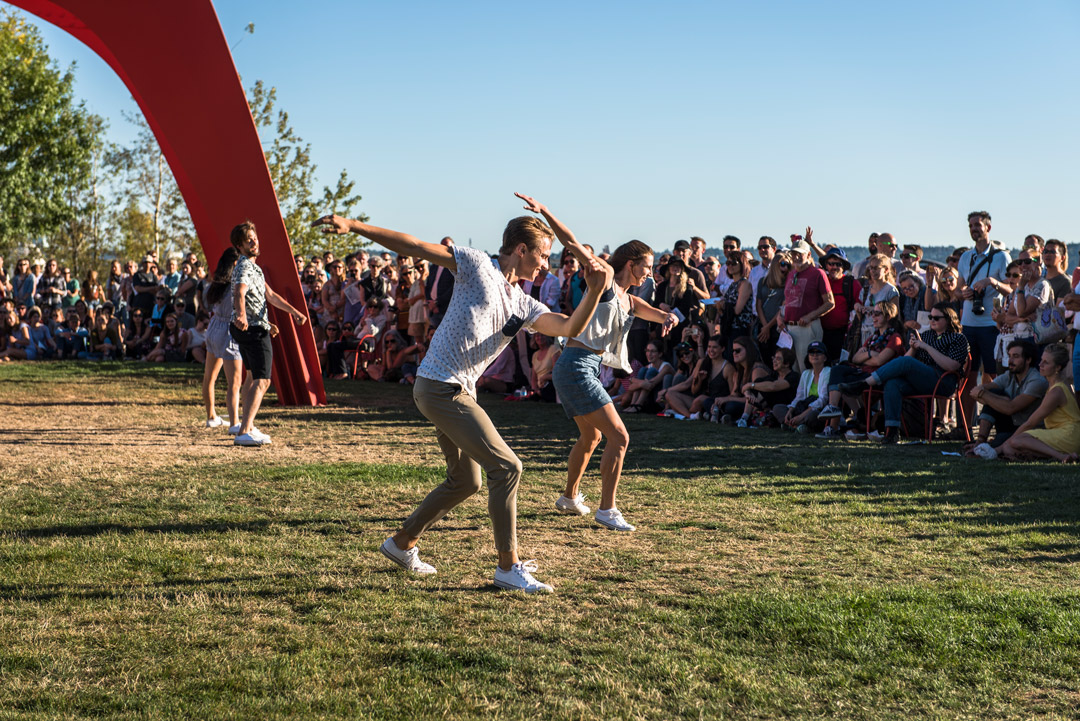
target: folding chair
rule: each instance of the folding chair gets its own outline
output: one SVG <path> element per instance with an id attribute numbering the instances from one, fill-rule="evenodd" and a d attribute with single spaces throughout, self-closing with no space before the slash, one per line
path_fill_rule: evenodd
<path id="1" fill-rule="evenodd" d="M 959 370 L 943 372 L 938 379 L 932 392 L 928 394 L 924 394 L 905 396 L 903 400 L 913 400 L 922 401 L 924 405 L 924 426 L 926 434 L 926 439 L 929 443 L 933 438 L 932 412 L 934 401 L 956 400 L 960 423 L 964 430 L 967 442 L 972 440 L 970 430 L 963 407 L 960 401 L 967 384 L 968 372 L 971 365 L 971 356 L 969 352 L 965 362 Z M 872 387 L 864 392 L 863 396 L 866 416 L 866 433 L 871 432 L 871 417 L 870 408 L 875 395 L 882 396 L 882 391 L 877 387 Z M 946 394 L 941 391 L 943 381 L 950 376 L 956 377 L 956 389 L 951 393 Z M 908 435 L 906 425 L 902 415 L 901 420 L 903 427 L 904 435 Z"/>

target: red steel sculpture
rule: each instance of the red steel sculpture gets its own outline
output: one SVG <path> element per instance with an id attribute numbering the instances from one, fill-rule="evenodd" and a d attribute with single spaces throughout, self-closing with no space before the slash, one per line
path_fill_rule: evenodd
<path id="1" fill-rule="evenodd" d="M 257 223 L 261 248 L 259 262 L 270 285 L 296 308 L 306 308 L 290 244 L 252 115 L 216 12 L 210 0 L 10 0 L 15 5 L 72 34 L 105 60 L 124 82 L 146 118 L 172 170 L 211 268 L 229 244 L 230 229 L 247 218 Z M 274 342 L 273 386 L 284 405 L 317 405 L 326 403 L 319 362 L 310 323 L 297 328 L 291 318 L 271 307 L 271 320 L 282 330 Z"/>

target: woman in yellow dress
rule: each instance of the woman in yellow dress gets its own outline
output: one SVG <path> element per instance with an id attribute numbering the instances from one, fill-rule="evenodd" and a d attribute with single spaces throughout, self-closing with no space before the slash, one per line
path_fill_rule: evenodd
<path id="1" fill-rule="evenodd" d="M 1062 372 L 1070 361 L 1070 355 L 1065 345 L 1056 342 L 1045 349 L 1038 370 L 1048 380 L 1049 388 L 1040 406 L 1020 428 L 1003 445 L 999 451 L 1002 456 L 1009 459 L 1052 458 L 1062 462 L 1076 462 L 1080 453 L 1080 408 L 1071 387 L 1062 379 Z M 1036 428 L 1042 422 L 1046 428 Z"/>

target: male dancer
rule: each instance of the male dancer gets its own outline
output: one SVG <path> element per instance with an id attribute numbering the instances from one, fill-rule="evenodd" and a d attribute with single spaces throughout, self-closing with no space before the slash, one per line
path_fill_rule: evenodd
<path id="1" fill-rule="evenodd" d="M 552 592 L 554 588 L 531 577 L 536 562 L 518 560 L 516 533 L 516 493 L 522 470 L 521 462 L 503 440 L 475 398 L 477 378 L 524 326 L 547 336 L 575 337 L 583 330 L 595 310 L 601 293 L 611 283 L 612 269 L 591 259 L 586 268 L 587 293 L 572 315 L 550 312 L 547 307 L 521 291 L 518 279 L 534 280 L 539 269 L 547 264 L 554 232 L 541 220 L 527 215 L 510 220 L 504 231 L 497 267 L 484 252 L 466 247 L 425 243 L 412 236 L 332 215 L 320 217 L 312 226 L 322 226 L 325 233 L 357 233 L 399 254 L 423 258 L 456 274 L 453 296 L 416 376 L 413 399 L 421 413 L 436 426 L 436 435 L 447 462 L 447 480 L 429 494 L 396 534 L 384 542 L 379 551 L 412 574 L 435 574 L 435 568 L 419 560 L 416 541 L 435 522 L 481 488 L 481 467 L 487 473 L 489 493 L 488 508 L 492 521 L 498 557 L 494 580 L 497 587 L 528 592 Z"/>

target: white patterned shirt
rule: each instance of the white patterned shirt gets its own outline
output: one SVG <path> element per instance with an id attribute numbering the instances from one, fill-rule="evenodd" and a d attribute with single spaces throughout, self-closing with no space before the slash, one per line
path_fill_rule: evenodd
<path id="1" fill-rule="evenodd" d="M 522 328 L 530 328 L 541 315 L 550 312 L 548 308 L 510 283 L 483 251 L 456 245 L 453 250 L 456 266 L 454 292 L 449 306 L 433 337 L 430 347 L 417 372 L 418 376 L 461 386 L 464 391 L 475 397 L 477 379 Z"/>

